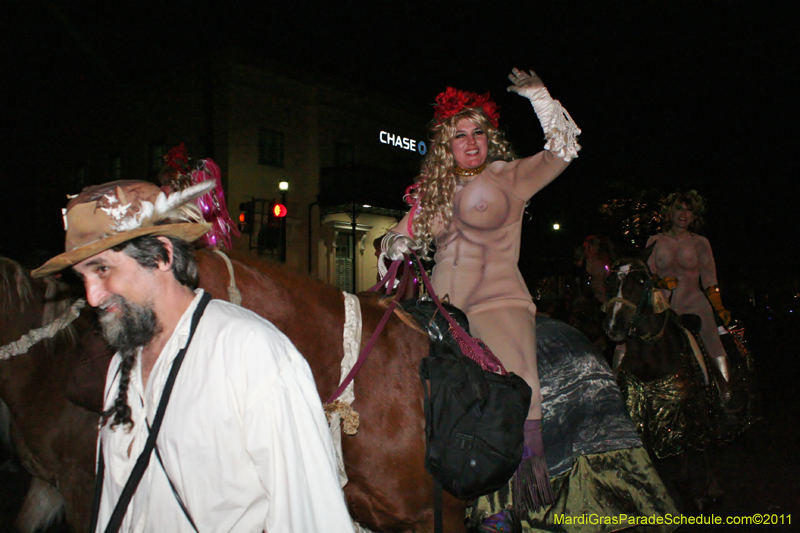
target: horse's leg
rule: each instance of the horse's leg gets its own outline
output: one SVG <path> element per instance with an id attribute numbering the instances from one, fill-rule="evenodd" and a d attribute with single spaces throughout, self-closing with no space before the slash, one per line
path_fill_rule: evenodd
<path id="1" fill-rule="evenodd" d="M 65 509 L 64 507 L 66 521 L 72 528 L 76 532 L 86 531 L 89 526 L 93 494 L 94 481 L 93 476 L 89 476 L 83 469 L 73 468 L 59 477 L 59 484 L 64 499 Z"/>
<path id="2" fill-rule="evenodd" d="M 443 496 L 442 500 L 443 508 L 443 531 L 458 533 L 466 532 L 466 522 L 465 518 L 466 513 L 465 502 L 454 497 L 445 491 L 443 491 Z M 428 531 L 432 533 L 434 530 L 432 526 Z"/>
<path id="3" fill-rule="evenodd" d="M 450 533 L 466 533 L 466 505 L 464 501 L 456 498 L 443 490 L 442 501 L 442 515 L 443 531 Z M 380 529 L 386 533 L 434 533 L 434 521 L 433 498 L 431 492 L 431 499 L 423 507 L 428 510 L 412 521 L 398 524 L 393 527 L 387 527 Z M 359 501 L 366 496 L 368 501 L 372 504 L 375 495 L 366 495 L 357 490 L 355 492 L 346 490 L 350 502 Z M 351 505 L 351 512 L 356 511 L 360 504 Z"/>
<path id="4" fill-rule="evenodd" d="M 74 531 L 83 532 L 88 528 L 94 482 L 94 469 L 96 416 L 64 401 L 61 409 L 53 408 L 50 414 L 52 418 L 41 417 L 38 424 L 49 429 L 38 432 L 14 422 L 11 428 L 12 440 L 21 464 L 33 477 L 18 519 L 20 531 L 33 531 L 53 522 L 61 514 Z M 36 443 L 35 447 L 29 443 Z"/>
<path id="5" fill-rule="evenodd" d="M 9 409 L 5 402 L 0 399 L 0 457 L 3 457 L 12 455 L 11 434 L 11 414 Z"/>
<path id="6" fill-rule="evenodd" d="M 687 451 L 681 455 L 681 479 L 683 483 L 683 498 L 685 506 L 684 512 L 694 513 L 707 511 L 722 494 L 717 482 L 713 466 L 713 458 L 710 452 Z"/>
<path id="7" fill-rule="evenodd" d="M 706 473 L 706 492 L 709 499 L 709 504 L 712 506 L 716 505 L 720 499 L 724 496 L 724 490 L 720 483 L 717 471 L 717 459 L 718 457 L 716 448 L 712 448 L 703 453 L 704 461 L 704 466 Z"/>
<path id="8" fill-rule="evenodd" d="M 92 503 L 94 494 L 97 417 L 92 413 L 70 406 L 67 410 L 70 430 L 60 432 L 68 444 L 55 452 L 65 455 L 69 454 L 72 460 L 60 464 L 55 474 L 56 478 L 56 484 L 65 499 L 65 517 L 68 524 L 77 532 L 86 531 L 89 526 Z"/>
<path id="9" fill-rule="evenodd" d="M 54 486 L 38 477 L 33 477 L 21 509 L 16 519 L 15 526 L 21 533 L 32 533 L 50 526 L 63 515 L 65 500 Z"/>

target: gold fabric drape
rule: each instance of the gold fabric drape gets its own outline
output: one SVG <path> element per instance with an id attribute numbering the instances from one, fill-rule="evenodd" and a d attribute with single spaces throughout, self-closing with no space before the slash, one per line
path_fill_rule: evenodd
<path id="1" fill-rule="evenodd" d="M 556 499 L 553 504 L 537 512 L 521 517 L 523 532 L 605 533 L 624 530 L 654 533 L 666 533 L 677 529 L 676 525 L 636 526 L 631 520 L 643 517 L 665 518 L 678 516 L 678 511 L 656 471 L 646 451 L 640 447 L 579 456 L 571 469 L 566 473 L 551 479 Z M 468 510 L 468 521 L 474 527 L 487 517 L 512 507 L 512 491 L 510 482 L 507 487 L 489 495 L 478 498 Z"/>

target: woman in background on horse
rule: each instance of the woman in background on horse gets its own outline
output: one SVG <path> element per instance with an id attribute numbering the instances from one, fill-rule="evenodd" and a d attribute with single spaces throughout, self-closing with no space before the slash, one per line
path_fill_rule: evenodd
<path id="1" fill-rule="evenodd" d="M 727 385 L 730 378 L 727 357 L 720 339 L 714 315 L 715 311 L 725 326 L 731 321 L 731 315 L 723 306 L 717 282 L 715 262 L 709 241 L 706 237 L 699 235 L 693 231 L 702 225 L 706 201 L 694 189 L 686 193 L 673 193 L 667 199 L 662 210 L 666 226 L 662 233 L 649 237 L 647 248 L 652 250 L 647 262 L 652 272 L 661 278 L 677 278 L 677 287 L 664 290 L 671 308 L 678 314 L 696 314 L 701 320 L 700 336 L 705 347 L 714 361 L 724 382 L 719 384 L 721 389 L 728 391 Z"/>
<path id="2" fill-rule="evenodd" d="M 531 157 L 515 159 L 509 144 L 498 130 L 499 110 L 488 94 L 481 95 L 450 88 L 436 97 L 434 120 L 431 125 L 431 144 L 418 178 L 406 195 L 411 211 L 381 240 L 381 252 L 392 259 L 398 259 L 411 248 L 427 252 L 435 246 L 432 286 L 439 296 L 449 295 L 450 303 L 465 311 L 473 335 L 483 340 L 508 370 L 522 377 L 531 386 L 533 393 L 525 428 L 525 450 L 517 477 L 518 484 L 530 491 L 526 496 L 514 494 L 535 509 L 551 502 L 552 494 L 548 481 L 541 435 L 542 401 L 536 363 L 535 317 L 536 309 L 518 267 L 523 212 L 531 197 L 558 176 L 577 155 L 579 130 L 558 101 L 553 100 L 538 75 L 513 69 L 508 90 L 530 99 L 546 136 L 545 149 Z M 534 477 L 545 482 L 534 483 Z"/>

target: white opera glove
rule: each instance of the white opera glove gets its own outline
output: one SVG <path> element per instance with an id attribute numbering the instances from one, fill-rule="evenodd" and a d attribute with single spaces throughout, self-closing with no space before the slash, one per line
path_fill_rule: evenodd
<path id="1" fill-rule="evenodd" d="M 382 279 L 386 275 L 388 270 L 384 261 L 387 257 L 393 261 L 402 260 L 407 253 L 412 249 L 418 250 L 421 246 L 414 240 L 403 235 L 389 231 L 384 236 L 381 240 L 380 247 L 381 251 L 378 262 L 378 269 L 379 275 Z M 399 282 L 396 279 L 395 285 Z"/>
<path id="2" fill-rule="evenodd" d="M 403 259 L 403 255 L 408 253 L 411 249 L 419 249 L 419 245 L 412 239 L 403 235 L 389 231 L 385 234 L 381 241 L 381 253 L 386 255 L 390 260 L 399 260 Z"/>
<path id="3" fill-rule="evenodd" d="M 568 112 L 562 107 L 559 101 L 552 98 L 542 81 L 532 70 L 527 73 L 514 68 L 508 77 L 513 84 L 506 89 L 529 99 L 540 122 L 545 135 L 546 143 L 544 148 L 554 153 L 561 158 L 568 162 L 577 157 L 581 148 L 576 139 L 581 131 L 572 119 Z"/>

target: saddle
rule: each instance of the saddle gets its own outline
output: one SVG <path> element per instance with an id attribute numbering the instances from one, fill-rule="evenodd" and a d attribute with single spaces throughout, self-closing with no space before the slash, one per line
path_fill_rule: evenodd
<path id="1" fill-rule="evenodd" d="M 426 332 L 433 341 L 440 341 L 449 343 L 452 347 L 457 347 L 458 345 L 451 335 L 448 334 L 449 324 L 436 305 L 431 299 L 423 298 L 406 300 L 400 303 L 400 308 L 413 318 L 421 329 Z M 442 306 L 447 310 L 451 317 L 467 332 L 469 332 L 469 323 L 465 313 L 461 309 L 446 302 L 441 302 Z"/>
<path id="2" fill-rule="evenodd" d="M 701 318 L 697 314 L 689 313 L 684 314 L 679 314 L 679 321 L 683 327 L 687 329 L 691 332 L 696 336 L 699 336 L 702 325 Z"/>

